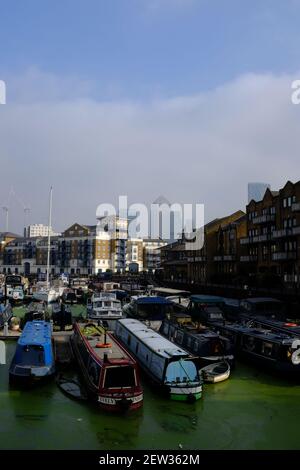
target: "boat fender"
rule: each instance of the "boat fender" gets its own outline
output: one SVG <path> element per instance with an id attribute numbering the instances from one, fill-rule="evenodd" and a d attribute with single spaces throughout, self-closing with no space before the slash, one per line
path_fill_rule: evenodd
<path id="1" fill-rule="evenodd" d="M 131 400 L 129 400 L 124 397 L 119 401 L 119 405 L 122 411 L 124 412 L 128 410 L 129 409 L 131 404 Z"/>
<path id="2" fill-rule="evenodd" d="M 295 365 L 299 365 L 300 363 L 300 347 L 297 346 L 300 346 L 300 341 L 299 339 L 295 339 L 292 344 L 292 349 L 296 349 L 292 354 L 291 359 L 293 364 Z M 298 348 L 298 349 L 295 348 L 299 347 Z"/>
<path id="3" fill-rule="evenodd" d="M 187 396 L 187 402 L 191 404 L 195 403 L 196 399 L 195 395 L 191 393 Z"/>
<path id="4" fill-rule="evenodd" d="M 295 323 L 287 322 L 289 323 L 285 323 L 284 326 L 291 327 L 295 327 L 299 326 Z"/>
<path id="5" fill-rule="evenodd" d="M 96 348 L 110 348 L 112 347 L 112 343 L 97 343 L 96 346 Z"/>

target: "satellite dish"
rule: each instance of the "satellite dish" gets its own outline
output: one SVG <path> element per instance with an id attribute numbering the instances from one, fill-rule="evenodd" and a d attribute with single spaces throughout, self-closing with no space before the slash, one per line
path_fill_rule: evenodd
<path id="1" fill-rule="evenodd" d="M 4 341 L 0 341 L 0 365 L 5 365 L 6 363 L 6 346 Z"/>

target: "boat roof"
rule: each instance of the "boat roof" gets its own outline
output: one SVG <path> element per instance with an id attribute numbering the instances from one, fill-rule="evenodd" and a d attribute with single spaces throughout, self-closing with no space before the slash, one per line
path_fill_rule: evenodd
<path id="1" fill-rule="evenodd" d="M 282 332 L 276 332 L 267 327 L 255 327 L 255 328 L 244 325 L 238 324 L 229 324 L 225 326 L 227 330 L 235 331 L 239 331 L 244 334 L 267 341 L 271 341 L 275 342 L 280 343 L 284 340 L 284 344 L 288 344 L 292 343 L 295 338 L 286 333 Z"/>
<path id="2" fill-rule="evenodd" d="M 142 322 L 138 320 L 134 319 L 127 318 L 118 320 L 118 322 L 125 326 L 133 335 L 139 339 L 153 351 L 157 353 L 161 356 L 165 358 L 169 359 L 175 356 L 182 357 L 188 357 L 189 353 L 168 340 L 158 333 L 150 328 L 149 328 Z"/>
<path id="3" fill-rule="evenodd" d="M 51 326 L 49 322 L 41 321 L 28 321 L 26 324 L 21 336 L 18 341 L 18 345 L 38 345 L 43 346 L 51 341 Z"/>
<path id="4" fill-rule="evenodd" d="M 158 296 L 134 296 L 131 298 L 135 300 L 137 304 L 155 304 L 168 305 L 172 305 L 173 303 L 168 299 L 164 297 Z"/>
<path id="5" fill-rule="evenodd" d="M 253 297 L 249 298 L 243 299 L 245 301 L 252 304 L 263 303 L 269 303 L 269 302 L 281 304 L 282 302 L 279 300 L 274 298 L 268 297 Z"/>
<path id="6" fill-rule="evenodd" d="M 105 348 L 101 347 L 97 347 L 97 344 L 105 344 L 105 336 L 104 332 L 99 331 L 99 335 L 90 337 L 84 336 L 81 330 L 83 324 L 77 324 L 78 327 L 82 336 L 89 345 L 93 352 L 96 357 L 103 361 L 106 353 L 108 361 L 112 363 L 117 362 L 124 361 L 124 363 L 135 363 L 135 362 L 131 355 L 124 349 L 121 346 L 111 334 L 107 332 L 106 335 L 106 343 L 110 343 L 110 347 Z"/>
<path id="7" fill-rule="evenodd" d="M 224 301 L 225 301 L 223 297 L 210 295 L 193 295 L 189 298 L 192 302 L 201 303 L 213 303 L 211 304 L 218 303 L 224 303 Z"/>
<path id="8" fill-rule="evenodd" d="M 170 288 L 160 287 L 154 288 L 151 289 L 151 290 L 157 293 L 172 295 L 190 295 L 190 291 L 185 290 L 181 290 Z"/>

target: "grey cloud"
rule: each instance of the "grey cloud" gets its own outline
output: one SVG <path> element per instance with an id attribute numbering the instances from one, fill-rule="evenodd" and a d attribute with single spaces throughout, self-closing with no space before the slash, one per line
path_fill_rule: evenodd
<path id="1" fill-rule="evenodd" d="M 0 205 L 5 205 L 11 185 L 31 208 L 31 222 L 46 222 L 49 186 L 54 185 L 53 226 L 61 231 L 75 220 L 93 224 L 97 205 L 102 202 L 116 203 L 118 195 L 127 194 L 130 202 L 151 203 L 160 193 L 173 202 L 204 202 L 207 220 L 245 206 L 247 181 L 268 181 L 275 188 L 280 187 L 288 179 L 297 180 L 300 107 L 290 104 L 291 82 L 296 77 L 248 74 L 207 93 L 146 103 L 120 102 L 98 102 L 91 98 L 90 90 L 78 81 L 77 88 L 70 91 L 67 79 L 51 78 L 52 94 L 47 93 L 49 80 L 46 74 L 41 74 L 39 82 L 27 80 L 28 101 L 18 100 L 16 95 L 10 104 L 0 107 L 0 156 L 2 176 L 0 190 Z M 21 231 L 23 220 L 22 208 L 12 200 L 10 229 Z M 0 215 L 0 228 L 4 228 L 4 214 Z M 38 87 L 38 94 L 33 94 L 32 89 Z"/>

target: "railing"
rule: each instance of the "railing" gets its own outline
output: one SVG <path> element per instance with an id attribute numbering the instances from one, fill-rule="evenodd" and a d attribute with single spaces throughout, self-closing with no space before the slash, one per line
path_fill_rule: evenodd
<path id="1" fill-rule="evenodd" d="M 275 215 L 271 214 L 264 214 L 266 215 L 259 216 L 252 219 L 253 224 L 259 224 L 264 223 L 271 222 L 275 221 Z"/>
<path id="2" fill-rule="evenodd" d="M 300 211 L 300 202 L 296 203 L 293 203 L 292 206 L 292 210 L 293 212 Z"/>
<path id="3" fill-rule="evenodd" d="M 187 260 L 189 262 L 206 262 L 206 257 L 204 256 L 196 256 L 194 257 L 188 257 Z"/>
<path id="4" fill-rule="evenodd" d="M 235 259 L 235 255 L 225 255 L 221 256 L 214 256 L 214 261 L 234 261 Z"/>
<path id="5" fill-rule="evenodd" d="M 276 261 L 285 260 L 295 260 L 297 257 L 297 253 L 293 251 L 291 252 L 281 252 L 273 253 L 272 256 L 272 260 Z"/>
<path id="6" fill-rule="evenodd" d="M 241 262 L 250 262 L 257 261 L 258 258 L 257 255 L 250 255 L 246 256 L 241 256 L 240 259 Z"/>
<path id="7" fill-rule="evenodd" d="M 291 235 L 292 235 L 292 229 L 288 228 L 284 228 L 286 229 L 277 230 L 273 231 L 272 234 L 272 238 L 276 239 L 279 238 L 287 237 Z"/>

